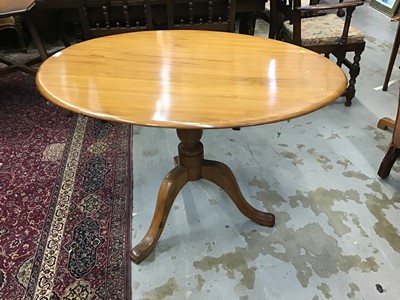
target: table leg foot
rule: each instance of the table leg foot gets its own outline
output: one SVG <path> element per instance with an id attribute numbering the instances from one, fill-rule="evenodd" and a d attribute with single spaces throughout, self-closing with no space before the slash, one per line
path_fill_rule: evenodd
<path id="1" fill-rule="evenodd" d="M 131 250 L 130 255 L 132 261 L 138 264 L 148 256 L 154 248 L 163 230 L 172 205 L 177 195 L 182 188 L 188 181 L 188 175 L 187 168 L 180 165 L 178 165 L 167 174 L 163 180 L 159 191 L 154 215 L 150 226 L 144 238 Z"/>
<path id="2" fill-rule="evenodd" d="M 381 163 L 378 171 L 378 175 L 383 179 L 389 176 L 391 170 L 398 157 L 400 156 L 400 149 L 397 148 L 393 145 L 391 145 L 386 153 L 384 158 Z"/>
<path id="3" fill-rule="evenodd" d="M 383 130 L 386 130 L 388 128 L 394 129 L 394 120 L 387 117 L 383 117 L 385 118 L 381 118 L 378 122 L 377 127 Z"/>
<path id="4" fill-rule="evenodd" d="M 234 175 L 228 166 L 220 162 L 209 160 L 204 160 L 202 166 L 202 178 L 206 179 L 214 183 L 220 187 L 225 191 L 235 204 L 240 211 L 246 216 L 258 224 L 270 227 L 274 226 L 275 221 L 275 217 L 273 214 L 260 211 L 251 206 L 246 200 L 242 194 L 239 187 Z"/>

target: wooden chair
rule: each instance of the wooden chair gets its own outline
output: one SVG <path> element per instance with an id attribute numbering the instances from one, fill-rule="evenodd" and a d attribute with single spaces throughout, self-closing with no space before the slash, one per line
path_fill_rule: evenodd
<path id="1" fill-rule="evenodd" d="M 20 46 L 23 52 L 27 54 L 27 47 L 25 41 L 23 28 L 22 23 L 22 19 L 20 15 L 14 15 L 16 16 L 12 16 L 0 18 L 0 30 L 12 29 L 16 32 Z"/>
<path id="2" fill-rule="evenodd" d="M 384 118 L 379 121 L 378 126 L 380 128 L 385 129 L 389 127 L 393 128 L 393 133 L 392 140 L 390 144 L 389 148 L 383 159 L 381 163 L 378 171 L 378 175 L 382 178 L 387 178 L 396 160 L 399 156 L 400 152 L 400 124 L 399 120 L 400 110 L 400 94 L 399 99 L 397 111 L 397 115 L 395 121 L 388 118 Z M 393 125 L 394 122 L 394 127 Z"/>
<path id="3" fill-rule="evenodd" d="M 254 35 L 256 20 L 260 16 L 258 16 L 265 8 L 267 0 L 236 0 L 236 15 L 235 17 L 239 24 L 238 32 L 242 34 Z"/>
<path id="4" fill-rule="evenodd" d="M 340 3 L 321 5 L 313 5 L 301 6 L 301 0 L 289 0 L 289 6 L 291 11 L 289 20 L 283 23 L 282 34 L 283 40 L 288 41 L 316 52 L 323 54 L 327 57 L 331 54 L 337 58 L 337 65 L 341 67 L 344 64 L 349 70 L 350 77 L 348 87 L 345 94 L 346 98 L 345 105 L 350 107 L 355 94 L 355 88 L 356 78 L 359 74 L 360 70 L 359 62 L 361 58 L 361 55 L 365 48 L 364 36 L 361 32 L 350 25 L 353 12 L 357 6 L 364 5 L 362 0 L 349 1 Z M 307 12 L 320 11 L 318 12 L 326 11 L 336 9 L 345 9 L 345 18 L 343 19 L 334 14 L 328 14 L 316 17 L 302 18 L 302 13 Z M 345 57 L 348 52 L 354 53 L 353 63 Z"/>
<path id="5" fill-rule="evenodd" d="M 0 0 L 0 18 L 6 18 L 8 17 L 19 18 L 23 16 L 30 33 L 32 37 L 33 42 L 37 49 L 39 53 L 40 57 L 36 58 L 24 63 L 9 58 L 4 56 L 0 55 L 0 62 L 7 66 L 1 69 L 0 70 L 0 75 L 4 75 L 16 71 L 22 71 L 34 76 L 38 71 L 30 66 L 46 59 L 48 55 L 35 27 L 30 15 L 31 11 L 35 5 L 34 0 Z"/>
<path id="6" fill-rule="evenodd" d="M 97 37 L 120 33 L 153 29 L 152 25 L 150 0 L 126 0 L 122 1 L 114 0 L 79 0 L 80 4 L 78 9 L 80 22 L 82 26 L 83 35 L 84 39 L 89 39 Z"/>
<path id="7" fill-rule="evenodd" d="M 114 34 L 127 32 L 160 29 L 196 29 L 207 30 L 234 31 L 235 19 L 235 10 L 236 0 L 197 0 L 193 1 L 185 0 L 81 0 L 79 11 L 80 21 L 82 25 L 83 35 L 85 39 Z"/>
<path id="8" fill-rule="evenodd" d="M 265 10 L 257 12 L 257 18 L 266 21 L 269 25 L 269 38 L 276 39 L 281 39 L 281 36 L 280 36 L 284 21 L 289 19 L 289 15 L 290 9 L 288 9 L 288 3 L 284 0 L 271 0 L 265 3 Z M 301 0 L 301 6 L 312 5 L 318 4 L 320 0 Z M 302 13 L 302 17 L 309 17 L 310 15 L 306 13 Z"/>
<path id="9" fill-rule="evenodd" d="M 212 1 L 206 0 L 189 1 L 181 0 L 167 0 L 167 11 L 168 29 L 190 29 L 209 30 L 233 32 L 235 28 L 235 18 L 236 0 L 216 0 Z"/>
<path id="10" fill-rule="evenodd" d="M 276 25 L 277 27 L 276 15 L 272 14 L 271 9 L 275 12 L 277 12 L 276 6 L 278 1 L 270 0 L 271 1 L 267 1 L 265 5 L 265 9 L 256 13 L 256 18 L 259 19 L 263 20 L 269 24 L 269 33 L 268 37 L 272 39 L 275 39 L 277 30 Z"/>

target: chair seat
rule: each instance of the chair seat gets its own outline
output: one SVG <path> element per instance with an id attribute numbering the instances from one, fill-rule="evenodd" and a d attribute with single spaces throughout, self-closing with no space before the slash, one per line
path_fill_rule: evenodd
<path id="1" fill-rule="evenodd" d="M 301 19 L 301 46 L 326 45 L 339 44 L 343 31 L 343 26 L 344 20 L 334 14 L 329 14 L 321 16 Z M 360 31 L 351 26 L 350 25 L 347 42 L 350 43 L 364 42 L 364 34 Z M 289 37 L 293 38 L 293 25 L 289 24 L 289 21 L 285 21 L 283 25 L 283 29 Z"/>

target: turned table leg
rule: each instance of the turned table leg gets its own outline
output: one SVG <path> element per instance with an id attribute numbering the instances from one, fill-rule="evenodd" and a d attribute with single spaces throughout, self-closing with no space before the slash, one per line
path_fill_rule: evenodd
<path id="1" fill-rule="evenodd" d="M 146 258 L 151 253 L 160 237 L 166 223 L 169 212 L 176 197 L 179 192 L 188 181 L 195 181 L 203 178 L 212 182 L 221 187 L 228 195 L 243 214 L 258 224 L 271 227 L 274 225 L 275 219 L 273 214 L 260 211 L 251 206 L 245 199 L 231 170 L 225 164 L 216 161 L 204 160 L 203 144 L 200 141 L 202 134 L 202 129 L 178 129 L 177 134 L 181 142 L 178 147 L 179 159 L 175 161 L 179 164 L 169 172 L 162 182 L 158 195 L 155 211 L 149 228 L 144 238 L 130 251 L 130 256 L 133 261 L 138 264 Z"/>

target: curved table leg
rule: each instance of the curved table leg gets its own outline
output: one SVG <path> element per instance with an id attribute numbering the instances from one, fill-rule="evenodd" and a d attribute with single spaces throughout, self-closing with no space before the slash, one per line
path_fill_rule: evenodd
<path id="1" fill-rule="evenodd" d="M 170 210 L 177 195 L 182 188 L 188 181 L 188 176 L 187 169 L 179 164 L 167 174 L 163 180 L 158 195 L 157 202 L 153 218 L 150 226 L 144 238 L 131 250 L 130 255 L 131 259 L 137 264 L 144 260 L 151 252 L 154 248 L 164 228 Z"/>
<path id="2" fill-rule="evenodd" d="M 383 179 L 389 176 L 389 174 L 395 162 L 399 156 L 400 154 L 400 149 L 397 148 L 393 145 L 391 145 L 388 150 L 383 159 L 381 163 L 378 171 L 378 175 Z"/>
<path id="3" fill-rule="evenodd" d="M 230 197 L 241 212 L 250 219 L 261 225 L 272 227 L 276 219 L 273 214 L 260 211 L 251 206 L 245 199 L 240 190 L 237 182 L 231 170 L 225 164 L 216 161 L 204 160 L 203 144 L 200 141 L 202 134 L 202 129 L 178 129 L 177 134 L 181 142 L 178 147 L 179 158 L 175 158 L 176 167 L 166 175 L 161 185 L 153 218 L 150 226 L 144 238 L 130 251 L 130 256 L 133 261 L 138 264 L 148 256 L 154 248 L 162 232 L 172 205 L 177 195 L 184 185 L 189 181 L 195 181 L 203 178 L 216 184 L 222 188 Z"/>
<path id="4" fill-rule="evenodd" d="M 246 200 L 242 194 L 239 187 L 236 179 L 234 175 L 228 166 L 220 162 L 216 161 L 208 160 L 204 160 L 202 166 L 202 178 L 210 181 L 214 183 L 220 187 L 225 191 L 235 204 L 240 211 L 246 216 L 258 224 L 270 227 L 274 226 L 275 221 L 275 217 L 273 214 L 260 211 L 251 206 Z"/>

